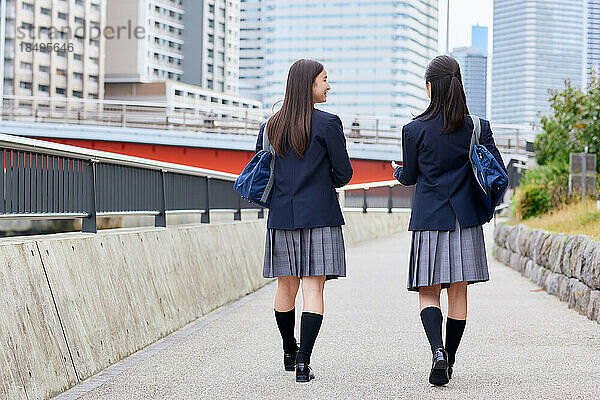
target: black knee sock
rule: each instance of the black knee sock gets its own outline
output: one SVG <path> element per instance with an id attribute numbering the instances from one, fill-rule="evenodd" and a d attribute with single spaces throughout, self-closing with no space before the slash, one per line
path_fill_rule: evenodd
<path id="1" fill-rule="evenodd" d="M 426 334 L 431 346 L 432 352 L 441 347 L 443 347 L 442 338 L 442 319 L 443 319 L 441 310 L 439 308 L 431 306 L 423 309 L 420 314 L 421 318 Z"/>
<path id="2" fill-rule="evenodd" d="M 323 316 L 319 314 L 308 312 L 303 312 L 301 319 L 301 327 L 300 348 L 297 357 L 297 363 L 303 363 L 310 364 L 310 358 L 314 344 L 322 324 Z"/>
<path id="3" fill-rule="evenodd" d="M 466 324 L 466 320 L 456 320 L 451 318 L 447 318 L 446 331 L 446 344 L 445 348 L 448 352 L 449 364 L 454 364 L 456 352 L 459 346 Z"/>
<path id="4" fill-rule="evenodd" d="M 275 309 L 275 318 L 280 332 L 283 340 L 283 348 L 285 353 L 291 353 L 297 350 L 297 344 L 296 340 L 294 336 L 295 316 L 295 308 L 291 310 L 286 312 L 280 312 Z"/>

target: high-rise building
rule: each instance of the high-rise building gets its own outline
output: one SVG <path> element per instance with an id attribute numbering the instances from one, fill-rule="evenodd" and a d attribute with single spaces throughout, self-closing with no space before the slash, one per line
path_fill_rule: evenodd
<path id="1" fill-rule="evenodd" d="M 438 0 L 379 1 L 347 0 L 342 8 L 334 2 L 318 0 L 242 0 L 240 63 L 240 85 L 244 95 L 257 97 L 268 107 L 283 98 L 288 68 L 298 58 L 309 58 L 321 61 L 326 67 L 332 89 L 327 103 L 321 106 L 327 110 L 347 115 L 382 115 L 399 118 L 408 118 L 426 108 L 428 102 L 424 87 L 424 73 L 426 65 L 436 55 L 438 46 Z"/>
<path id="2" fill-rule="evenodd" d="M 548 89 L 562 89 L 567 78 L 580 87 L 585 81 L 584 72 L 585 47 L 584 0 L 494 0 L 493 54 L 492 67 L 491 119 L 497 123 L 528 124 L 539 120 L 538 113 L 546 114 L 549 110 Z"/>
<path id="3" fill-rule="evenodd" d="M 263 88 L 265 65 L 265 50 L 263 32 L 262 10 L 265 5 L 265 0 L 241 0 L 240 27 L 240 47 L 239 78 L 240 94 L 262 101 L 262 88 Z"/>
<path id="4" fill-rule="evenodd" d="M 104 92 L 105 38 L 100 32 L 104 31 L 106 20 L 106 4 L 104 0 L 2 0 L 0 14 L 0 77 L 3 95 L 102 99 Z"/>
<path id="5" fill-rule="evenodd" d="M 479 47 L 461 47 L 453 50 L 452 55 L 459 63 L 461 67 L 463 82 L 467 99 L 467 105 L 471 114 L 477 115 L 482 118 L 487 118 L 486 114 L 487 82 L 487 55 L 481 52 Z"/>
<path id="6" fill-rule="evenodd" d="M 238 93 L 239 69 L 240 10 L 240 0 L 186 0 L 184 4 L 185 14 L 184 52 L 183 67 L 183 80 L 187 83 L 196 85 L 226 93 Z"/>
<path id="7" fill-rule="evenodd" d="M 107 24 L 115 29 L 113 40 L 107 40 L 106 82 L 125 82 L 132 81 L 147 82 L 171 79 L 177 81 L 183 80 L 184 13 L 183 0 L 108 0 L 107 13 Z M 122 26 L 126 29 L 119 30 Z"/>
<path id="8" fill-rule="evenodd" d="M 472 42 L 471 46 L 477 48 L 482 54 L 487 55 L 488 53 L 488 27 L 487 27 L 477 25 L 472 27 Z"/>
<path id="9" fill-rule="evenodd" d="M 586 73 L 593 69 L 598 73 L 600 73 L 600 0 L 587 0 L 587 64 Z"/>

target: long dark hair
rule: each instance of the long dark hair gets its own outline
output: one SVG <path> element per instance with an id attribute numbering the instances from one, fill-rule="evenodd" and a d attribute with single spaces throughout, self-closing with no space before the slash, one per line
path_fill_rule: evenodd
<path id="1" fill-rule="evenodd" d="M 310 134 L 313 106 L 313 84 L 316 78 L 325 69 L 322 64 L 313 60 L 299 59 L 290 68 L 288 75 L 284 100 L 282 106 L 269 120 L 267 124 L 268 138 L 278 156 L 283 158 L 286 154 L 286 149 L 289 142 L 297 157 L 301 159 L 310 143 Z"/>
<path id="2" fill-rule="evenodd" d="M 453 57 L 446 55 L 441 55 L 434 58 L 428 65 L 426 69 L 425 76 L 426 83 L 431 83 L 431 100 L 429 106 L 423 113 L 413 118 L 423 121 L 431 120 L 443 112 L 444 118 L 444 126 L 441 133 L 445 134 L 453 132 L 465 126 L 465 117 L 469 112 L 466 102 L 466 97 L 463 85 L 460 67 L 457 61 Z"/>

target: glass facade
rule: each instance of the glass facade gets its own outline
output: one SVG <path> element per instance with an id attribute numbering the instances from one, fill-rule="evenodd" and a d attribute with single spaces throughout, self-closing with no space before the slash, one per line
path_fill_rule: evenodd
<path id="1" fill-rule="evenodd" d="M 242 0 L 241 7 L 240 82 L 240 90 L 243 95 L 259 99 L 268 107 L 283 98 L 289 66 L 299 58 L 311 58 L 321 61 L 327 69 L 332 90 L 323 109 L 347 115 L 382 115 L 406 119 L 427 107 L 427 99 L 424 87 L 424 72 L 427 62 L 437 54 L 438 40 L 438 0 L 372 1 L 361 0 L 337 2 L 282 0 Z"/>
<path id="2" fill-rule="evenodd" d="M 539 121 L 539 113 L 546 114 L 549 110 L 548 89 L 560 89 L 564 87 L 564 81 L 568 79 L 578 86 L 585 82 L 584 73 L 585 46 L 584 11 L 585 5 L 583 0 L 494 0 L 493 54 L 492 70 L 491 119 L 496 123 L 526 124 Z"/>
<path id="3" fill-rule="evenodd" d="M 593 69 L 600 73 L 600 0 L 588 0 L 588 5 L 587 14 L 588 18 L 587 29 L 587 42 L 588 46 L 587 61 L 587 72 Z"/>

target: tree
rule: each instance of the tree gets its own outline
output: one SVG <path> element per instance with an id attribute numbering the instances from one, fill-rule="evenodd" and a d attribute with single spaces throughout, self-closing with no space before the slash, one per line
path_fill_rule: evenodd
<path id="1" fill-rule="evenodd" d="M 542 116 L 540 123 L 544 131 L 537 136 L 535 141 L 536 157 L 538 164 L 545 165 L 552 163 L 568 164 L 570 152 L 584 152 L 587 145 L 587 152 L 599 154 L 600 150 L 600 80 L 593 70 L 586 94 L 581 88 L 573 86 L 570 81 L 565 81 L 565 89 L 561 91 L 550 91 L 551 114 Z M 596 168 L 600 173 L 600 157 L 598 157 Z"/>

